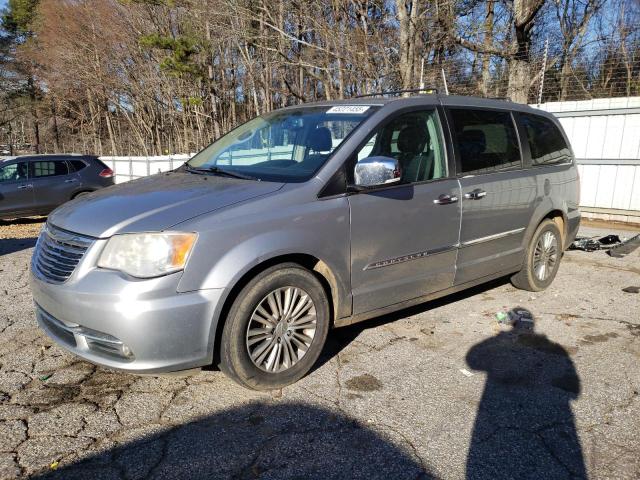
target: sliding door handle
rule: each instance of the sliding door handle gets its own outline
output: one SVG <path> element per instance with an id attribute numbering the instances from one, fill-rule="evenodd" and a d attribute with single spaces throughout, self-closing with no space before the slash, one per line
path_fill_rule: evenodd
<path id="1" fill-rule="evenodd" d="M 487 192 L 478 188 L 470 192 L 464 194 L 464 198 L 467 199 L 479 200 L 487 195 Z"/>
<path id="2" fill-rule="evenodd" d="M 445 194 L 441 194 L 438 198 L 433 200 L 434 204 L 443 205 L 445 205 L 455 203 L 458 201 L 458 197 L 454 195 Z"/>

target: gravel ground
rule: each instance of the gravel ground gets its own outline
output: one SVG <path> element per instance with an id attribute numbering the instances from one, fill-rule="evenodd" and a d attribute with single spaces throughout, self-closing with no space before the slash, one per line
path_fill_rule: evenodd
<path id="1" fill-rule="evenodd" d="M 0 479 L 20 477 L 133 479 L 144 478 L 564 478 L 640 478 L 640 368 L 640 294 L 624 293 L 621 288 L 640 284 L 640 249 L 624 259 L 614 259 L 601 252 L 567 251 L 555 283 L 545 292 L 531 294 L 500 281 L 405 311 L 332 332 L 325 354 L 313 372 L 296 385 L 268 394 L 245 391 L 214 370 L 159 377 L 127 375 L 91 365 L 57 348 L 36 326 L 28 283 L 28 263 L 40 224 L 39 220 L 0 225 Z M 498 324 L 494 314 L 516 308 L 529 310 L 535 321 L 535 331 Z M 617 226 L 583 227 L 583 234 L 615 233 Z"/>

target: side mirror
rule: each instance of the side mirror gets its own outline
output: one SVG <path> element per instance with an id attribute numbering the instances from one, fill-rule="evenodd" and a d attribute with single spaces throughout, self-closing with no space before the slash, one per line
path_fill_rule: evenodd
<path id="1" fill-rule="evenodd" d="M 401 170 L 398 160 L 390 157 L 380 156 L 367 157 L 359 161 L 355 166 L 354 177 L 356 187 L 369 188 L 396 183 L 401 180 Z"/>

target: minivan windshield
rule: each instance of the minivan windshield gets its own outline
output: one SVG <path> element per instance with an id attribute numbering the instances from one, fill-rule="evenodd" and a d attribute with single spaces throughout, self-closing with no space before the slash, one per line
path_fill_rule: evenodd
<path id="1" fill-rule="evenodd" d="M 226 174 L 240 178 L 282 182 L 303 182 L 311 178 L 316 171 L 322 166 L 341 143 L 378 107 L 365 105 L 338 105 L 334 106 L 318 106 L 276 111 L 256 118 L 242 125 L 216 141 L 194 156 L 187 164 L 188 169 L 203 172 Z"/>

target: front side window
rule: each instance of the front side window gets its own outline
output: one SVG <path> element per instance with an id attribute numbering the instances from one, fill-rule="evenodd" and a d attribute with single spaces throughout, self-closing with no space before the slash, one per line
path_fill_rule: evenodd
<path id="1" fill-rule="evenodd" d="M 326 161 L 351 132 L 379 107 L 360 105 L 346 106 L 304 107 L 299 109 L 284 111 L 278 111 L 253 119 L 224 136 L 193 157 L 187 164 L 189 168 L 201 170 L 217 169 L 269 181 L 300 182 L 308 180 Z"/>
<path id="2" fill-rule="evenodd" d="M 65 161 L 36 161 L 32 162 L 33 168 L 33 178 L 67 175 L 69 173 L 67 165 Z"/>
<path id="3" fill-rule="evenodd" d="M 25 162 L 20 162 L 0 167 L 0 183 L 6 183 L 10 182 L 26 180 L 27 178 L 27 166 Z"/>
<path id="4" fill-rule="evenodd" d="M 544 117 L 536 115 L 520 113 L 520 118 L 525 128 L 527 134 L 531 155 L 533 165 L 561 163 L 566 162 L 571 160 L 571 153 L 562 134 L 556 125 L 550 120 Z"/>
<path id="5" fill-rule="evenodd" d="M 390 157 L 398 161 L 400 168 L 401 184 L 407 184 L 447 177 L 446 159 L 440 132 L 440 125 L 436 111 L 432 110 L 418 111 L 402 114 L 375 132 L 357 154 L 357 163 L 368 157 Z"/>
<path id="6" fill-rule="evenodd" d="M 522 167 L 521 156 L 515 127 L 510 113 L 501 111 L 462 109 L 451 109 L 456 144 L 458 153 L 460 157 L 461 169 L 462 174 L 479 174 Z"/>

